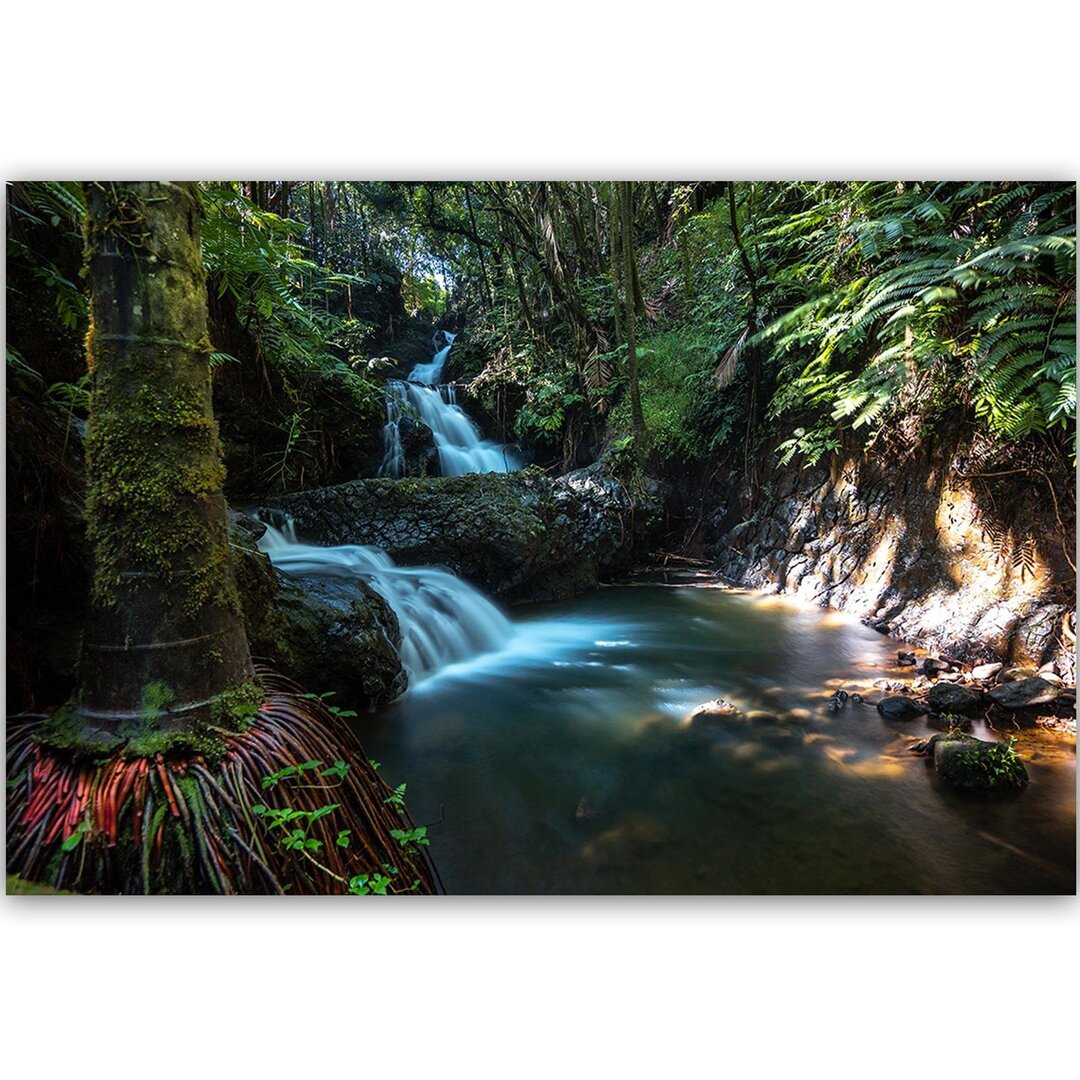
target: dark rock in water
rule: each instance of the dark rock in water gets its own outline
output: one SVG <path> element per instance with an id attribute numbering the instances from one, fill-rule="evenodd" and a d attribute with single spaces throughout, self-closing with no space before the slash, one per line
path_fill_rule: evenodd
<path id="1" fill-rule="evenodd" d="M 894 720 L 909 720 L 926 714 L 927 709 L 910 698 L 902 695 L 883 698 L 876 706 L 883 717 Z"/>
<path id="2" fill-rule="evenodd" d="M 432 431 L 428 426 L 408 416 L 403 416 L 399 423 L 399 431 L 404 459 L 404 475 L 409 477 L 438 475 L 439 467 L 439 458 Z"/>
<path id="3" fill-rule="evenodd" d="M 936 734 L 931 740 L 935 769 L 945 782 L 953 786 L 971 789 L 1015 789 L 1025 787 L 1029 781 L 1027 771 L 1022 761 L 1012 748 L 1011 743 L 997 743 L 984 741 L 968 735 L 953 736 Z"/>
<path id="4" fill-rule="evenodd" d="M 335 704 L 360 710 L 384 706 L 405 692 L 408 680 L 399 655 L 401 633 L 397 617 L 384 598 L 362 582 L 329 580 L 324 578 L 282 578 L 276 607 L 285 624 L 285 635 L 279 634 L 272 643 L 288 669 L 301 684 L 318 691 L 335 690 Z"/>
<path id="5" fill-rule="evenodd" d="M 897 663 L 902 666 L 910 666 L 915 664 L 916 660 L 915 654 L 911 652 L 904 652 L 902 651 L 897 653 Z"/>
<path id="6" fill-rule="evenodd" d="M 943 659 L 935 657 L 926 657 L 917 666 L 917 670 L 921 673 L 929 676 L 933 676 L 943 672 L 948 672 L 956 666 L 953 662 Z"/>
<path id="7" fill-rule="evenodd" d="M 987 695 L 999 706 L 1006 709 L 1024 709 L 1053 703 L 1060 695 L 1061 691 L 1055 686 L 1040 677 L 1031 677 L 1019 681 L 1004 683 L 989 690 Z"/>
<path id="8" fill-rule="evenodd" d="M 850 695 L 850 701 L 855 704 L 863 704 L 863 697 L 860 693 L 856 692 Z"/>
<path id="9" fill-rule="evenodd" d="M 646 549 L 662 518 L 656 486 L 648 480 L 635 492 L 596 465 L 555 479 L 532 472 L 469 475 L 447 478 L 367 479 L 280 497 L 276 506 L 293 515 L 299 535 L 314 543 L 378 545 L 401 565 L 444 566 L 490 594 L 512 600 L 545 600 L 568 596 L 595 586 L 598 581 L 628 571 Z"/>
<path id="10" fill-rule="evenodd" d="M 245 626 L 254 658 L 263 659 L 313 692 L 335 691 L 335 703 L 342 708 L 359 710 L 383 706 L 405 691 L 408 681 L 398 654 L 401 638 L 397 617 L 383 598 L 361 582 L 279 576 L 265 555 L 242 541 L 233 543 L 234 567 L 242 603 Z"/>
<path id="11" fill-rule="evenodd" d="M 946 682 L 940 682 L 929 689 L 926 700 L 931 713 L 955 713 L 963 715 L 978 714 L 984 707 L 984 697 L 980 692 L 961 686 Z"/>

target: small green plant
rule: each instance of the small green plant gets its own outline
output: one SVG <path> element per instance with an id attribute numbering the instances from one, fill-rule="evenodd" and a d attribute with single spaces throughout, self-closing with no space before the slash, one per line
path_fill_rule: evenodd
<path id="1" fill-rule="evenodd" d="M 968 778 L 966 786 L 991 788 L 998 787 L 1024 787 L 1028 782 L 1027 770 L 1015 748 L 1016 739 L 1012 736 L 1007 743 L 996 743 L 989 746 L 976 745 L 957 752 L 953 760 L 953 768 L 955 772 Z"/>
<path id="2" fill-rule="evenodd" d="M 91 829 L 91 823 L 87 821 L 83 821 L 79 823 L 74 832 L 63 840 L 61 847 L 65 853 L 73 851 L 81 842 L 85 834 Z"/>
<path id="3" fill-rule="evenodd" d="M 351 718 L 358 716 L 357 711 L 342 709 L 336 705 L 329 705 L 326 700 L 335 695 L 335 691 L 328 691 L 321 694 L 308 693 L 303 695 L 304 698 L 321 702 L 332 715 L 341 718 Z"/>
<path id="4" fill-rule="evenodd" d="M 388 797 L 383 800 L 385 804 L 390 806 L 399 813 L 403 813 L 405 809 L 404 798 L 407 786 L 405 782 L 395 788 Z"/>
<path id="5" fill-rule="evenodd" d="M 427 837 L 427 826 L 418 826 L 413 828 L 403 830 L 399 829 L 391 830 L 390 835 L 400 843 L 402 847 L 406 847 L 410 844 L 414 844 L 421 847 L 425 846 L 429 846 L 430 842 Z"/>
<path id="6" fill-rule="evenodd" d="M 399 879 L 398 867 L 384 864 L 381 873 L 365 873 L 348 876 L 341 863 L 352 859 L 353 831 L 346 828 L 326 833 L 327 819 L 342 807 L 340 802 L 329 801 L 315 809 L 302 810 L 290 805 L 275 806 L 259 803 L 250 808 L 252 815 L 261 822 L 269 837 L 287 851 L 311 864 L 344 886 L 350 895 L 383 895 L 414 891 L 419 885 L 419 878 L 407 885 Z M 321 760 L 313 759 L 284 767 L 260 779 L 262 791 L 282 792 L 292 789 L 326 791 L 328 795 L 343 784 L 351 768 L 348 762 L 338 759 L 328 766 Z M 390 830 L 390 835 L 403 847 L 416 851 L 429 845 L 426 825 L 411 828 Z M 391 789 L 382 802 L 400 815 L 406 815 L 405 797 L 408 784 L 402 783 Z M 303 695 L 308 699 L 323 702 L 333 693 Z M 356 715 L 350 711 L 329 707 L 338 716 Z M 341 849 L 335 858 L 324 855 L 324 849 Z M 372 759 L 369 763 L 372 770 L 378 770 L 380 764 Z M 362 857 L 364 845 L 358 845 L 356 860 Z M 71 838 L 72 847 L 79 842 L 80 834 Z M 327 866 L 326 861 L 335 864 L 337 870 Z M 314 827 L 320 822 L 324 823 L 318 830 Z"/>

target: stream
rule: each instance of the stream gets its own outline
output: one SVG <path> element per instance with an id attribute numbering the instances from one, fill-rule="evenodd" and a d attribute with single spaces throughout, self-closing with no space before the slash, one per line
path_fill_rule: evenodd
<path id="1" fill-rule="evenodd" d="M 385 711 L 353 721 L 366 747 L 393 783 L 407 782 L 409 806 L 416 821 L 429 824 L 434 856 L 450 893 L 1072 893 L 1075 880 L 1075 750 L 1056 735 L 1025 730 L 1018 745 L 1032 778 L 1027 790 L 1005 797 L 973 796 L 943 787 L 926 760 L 909 754 L 908 744 L 934 730 L 923 721 L 888 722 L 869 706 L 852 703 L 833 715 L 824 706 L 833 690 L 896 674 L 896 643 L 841 613 L 678 579 L 613 587 L 521 615 L 502 647 L 429 673 Z M 695 706 L 719 695 L 739 706 L 742 717 L 690 725 L 686 719 Z M 975 735 L 995 737 L 977 722 Z"/>
<path id="2" fill-rule="evenodd" d="M 1029 770 L 1030 786 L 1009 796 L 972 795 L 943 786 L 926 759 L 911 755 L 909 745 L 933 732 L 926 719 L 888 722 L 870 705 L 853 702 L 831 713 L 825 703 L 837 688 L 882 697 L 873 680 L 897 677 L 896 652 L 904 643 L 881 636 L 847 615 L 769 596 L 721 588 L 707 575 L 684 574 L 602 588 L 591 595 L 509 616 L 470 584 L 439 568 L 397 566 L 381 548 L 356 545 L 325 547 L 300 542 L 288 516 L 269 526 L 259 545 L 284 574 L 363 580 L 382 595 L 397 614 L 410 690 L 389 708 L 353 721 L 367 751 L 394 785 L 405 782 L 411 815 L 429 828 L 433 854 L 449 893 L 712 893 L 1072 893 L 1075 889 L 1075 744 L 1039 728 L 1023 732 L 1017 746 Z M 440 379 L 455 336 L 444 331 L 446 345 L 402 380 L 388 383 L 382 476 L 404 475 L 401 426 L 406 417 L 432 429 L 441 476 L 508 471 L 520 466 L 505 446 L 484 439 Z M 738 707 L 735 716 L 689 719 L 696 706 L 719 697 Z M 990 739 L 1006 736 L 977 721 L 972 733 Z"/>

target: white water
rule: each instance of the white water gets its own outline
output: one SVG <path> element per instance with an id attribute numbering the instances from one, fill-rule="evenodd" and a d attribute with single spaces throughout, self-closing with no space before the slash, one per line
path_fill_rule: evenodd
<path id="1" fill-rule="evenodd" d="M 425 364 L 416 364 L 408 376 L 408 381 L 429 385 L 433 385 L 439 382 L 445 362 L 455 339 L 457 335 L 443 329 L 441 332 L 445 337 L 447 344 L 440 350 L 436 352 L 432 360 Z"/>
<path id="2" fill-rule="evenodd" d="M 280 529 L 270 524 L 257 544 L 279 570 L 288 574 L 364 581 L 382 596 L 398 616 L 402 634 L 401 658 L 413 684 L 443 669 L 507 647 L 516 634 L 513 626 L 492 602 L 471 586 L 446 571 L 428 568 L 398 567 L 384 550 L 373 546 L 348 545 L 327 547 L 298 543 L 291 518 Z"/>
<path id="3" fill-rule="evenodd" d="M 439 455 L 440 476 L 458 476 L 472 473 L 509 472 L 520 467 L 520 463 L 503 444 L 481 438 L 477 428 L 456 402 L 455 388 L 451 385 L 442 387 L 437 386 L 455 335 L 443 330 L 448 343 L 428 364 L 417 364 L 410 373 L 407 382 L 391 381 L 387 383 L 387 422 L 384 428 L 384 456 L 378 475 L 399 478 L 404 474 L 405 458 L 401 441 L 400 422 L 405 415 L 411 414 L 430 429 Z"/>
<path id="4" fill-rule="evenodd" d="M 492 440 L 481 439 L 475 425 L 456 403 L 453 386 L 440 387 L 414 384 L 410 382 L 392 381 L 387 383 L 387 423 L 384 429 L 384 457 L 379 472 L 381 476 L 400 477 L 404 471 L 404 455 L 401 443 L 399 424 L 402 417 L 409 412 L 430 429 L 439 455 L 440 475 L 450 477 L 472 473 L 509 472 L 519 467 L 518 461 L 505 446 Z"/>

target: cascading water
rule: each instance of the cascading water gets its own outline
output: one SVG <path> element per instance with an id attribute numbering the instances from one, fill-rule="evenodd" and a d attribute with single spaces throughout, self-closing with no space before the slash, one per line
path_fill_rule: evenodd
<path id="1" fill-rule="evenodd" d="M 445 362 L 455 339 L 457 335 L 443 329 L 441 333 L 445 336 L 446 344 L 442 349 L 437 351 L 430 362 L 423 364 L 415 364 L 408 377 L 408 381 L 428 385 L 437 384 L 440 380 Z"/>
<path id="2" fill-rule="evenodd" d="M 384 428 L 384 456 L 378 475 L 399 478 L 404 474 L 405 457 L 401 439 L 400 423 L 404 416 L 411 414 L 431 430 L 439 456 L 440 476 L 458 476 L 471 473 L 510 472 L 520 467 L 520 463 L 503 444 L 481 438 L 475 425 L 457 404 L 454 385 L 437 386 L 455 335 L 443 330 L 448 343 L 436 353 L 431 362 L 414 366 L 406 382 L 390 381 L 387 385 L 387 422 Z"/>
<path id="3" fill-rule="evenodd" d="M 456 403 L 454 386 L 439 387 L 419 385 L 408 382 L 392 381 L 387 384 L 387 409 L 388 421 L 384 430 L 384 456 L 379 476 L 402 477 L 405 464 L 400 432 L 400 422 L 403 416 L 411 412 L 422 423 L 430 428 L 439 457 L 440 475 L 449 477 L 472 473 L 509 472 L 519 467 L 518 461 L 505 446 L 492 440 L 481 439 L 472 421 Z"/>
<path id="4" fill-rule="evenodd" d="M 325 547 L 298 542 L 292 520 L 288 517 L 281 528 L 269 524 L 257 544 L 279 571 L 296 576 L 314 576 L 364 580 L 383 597 L 398 616 L 402 634 L 401 659 L 410 676 L 410 684 L 427 678 L 441 668 L 484 654 L 505 648 L 516 633 L 513 626 L 494 604 L 465 582 L 445 571 L 428 568 L 397 567 L 387 553 L 378 547 L 352 545 Z"/>

